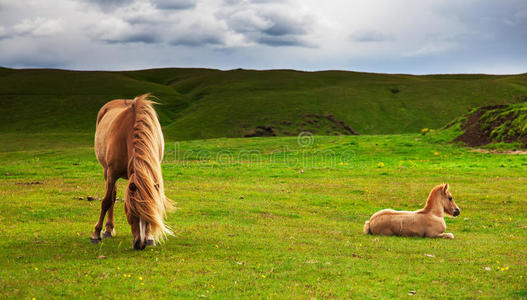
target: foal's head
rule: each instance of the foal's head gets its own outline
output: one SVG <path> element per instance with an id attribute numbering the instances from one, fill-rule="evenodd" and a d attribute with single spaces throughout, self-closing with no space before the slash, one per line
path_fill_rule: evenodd
<path id="1" fill-rule="evenodd" d="M 447 184 L 442 184 L 436 193 L 436 201 L 440 201 L 441 205 L 443 206 L 444 212 L 448 214 L 453 216 L 457 216 L 461 213 L 459 208 L 454 201 L 452 195 L 449 190 L 449 185 Z"/>

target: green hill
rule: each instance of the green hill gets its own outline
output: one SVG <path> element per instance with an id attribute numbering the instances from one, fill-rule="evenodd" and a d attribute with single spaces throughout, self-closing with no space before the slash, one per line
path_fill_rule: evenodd
<path id="1" fill-rule="evenodd" d="M 164 104 L 157 108 L 167 137 L 174 139 L 186 139 L 272 135 L 295 135 L 304 130 L 324 135 L 361 133 L 370 134 L 415 132 L 423 128 L 439 128 L 471 109 L 482 105 L 515 103 L 527 93 L 527 74 L 515 75 L 439 75 L 419 76 L 395 74 L 380 74 L 336 71 L 306 72 L 287 70 L 255 71 L 241 69 L 226 71 L 207 69 L 161 69 L 115 72 L 87 71 L 70 71 L 46 69 L 14 69 L 0 68 L 0 132 L 67 132 L 90 133 L 94 131 L 95 119 L 98 110 L 106 101 L 117 98 L 129 98 L 150 91 Z"/>

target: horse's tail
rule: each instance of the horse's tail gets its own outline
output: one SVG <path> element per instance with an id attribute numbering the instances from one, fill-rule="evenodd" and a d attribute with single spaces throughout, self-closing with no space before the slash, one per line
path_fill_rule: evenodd
<path id="1" fill-rule="evenodd" d="M 370 229 L 370 222 L 369 220 L 364 222 L 366 223 L 365 224 L 363 230 L 365 235 L 366 234 L 371 234 Z"/>
<path id="2" fill-rule="evenodd" d="M 145 234 L 148 229 L 156 241 L 160 241 L 168 234 L 172 234 L 172 232 L 164 222 L 166 212 L 172 209 L 171 201 L 164 195 L 164 187 L 161 168 L 161 164 L 164 148 L 164 141 L 163 136 L 156 112 L 152 105 L 156 103 L 150 100 L 150 94 L 145 94 L 135 98 L 132 102 L 131 106 L 134 116 L 134 121 L 132 137 L 133 151 L 131 158 L 128 164 L 129 181 L 125 196 L 125 204 L 129 212 L 133 215 L 139 218 L 139 225 L 142 242 L 146 240 Z"/>

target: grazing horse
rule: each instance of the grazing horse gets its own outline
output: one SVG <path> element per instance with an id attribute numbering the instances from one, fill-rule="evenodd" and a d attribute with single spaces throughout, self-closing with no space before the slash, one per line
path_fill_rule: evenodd
<path id="1" fill-rule="evenodd" d="M 424 208 L 416 211 L 397 211 L 390 209 L 385 209 L 378 212 L 371 216 L 370 220 L 365 222 L 364 229 L 364 234 L 381 235 L 413 236 L 454 239 L 453 233 L 445 233 L 446 227 L 444 219 L 444 213 L 457 217 L 460 213 L 460 208 L 456 205 L 450 192 L 448 184 L 442 184 L 433 188 L 429 195 L 428 199 Z"/>
<path id="2" fill-rule="evenodd" d="M 161 167 L 164 149 L 164 139 L 156 113 L 153 107 L 154 102 L 149 100 L 151 94 L 144 94 L 132 100 L 114 100 L 105 104 L 98 113 L 95 137 L 95 152 L 98 160 L 104 169 L 104 177 L 106 181 L 106 192 L 101 204 L 100 215 L 91 238 L 91 243 L 101 243 L 100 235 L 106 213 L 108 217 L 103 238 L 112 238 L 115 234 L 113 213 L 116 196 L 116 181 L 120 178 L 129 179 L 125 193 L 124 208 L 133 236 L 133 248 L 137 250 L 143 250 L 147 244 L 151 246 L 171 232 L 164 222 L 166 211 L 172 208 L 171 202 L 165 195 Z"/>

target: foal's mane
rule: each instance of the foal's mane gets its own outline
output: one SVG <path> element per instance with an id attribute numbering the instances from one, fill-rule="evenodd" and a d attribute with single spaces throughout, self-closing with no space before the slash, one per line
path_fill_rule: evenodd
<path id="1" fill-rule="evenodd" d="M 163 137 L 157 115 L 153 107 L 154 101 L 150 101 L 150 94 L 145 94 L 133 99 L 131 106 L 131 110 L 134 115 L 134 123 L 132 137 L 133 150 L 128 164 L 129 184 L 126 191 L 125 198 L 125 203 L 132 214 L 142 219 L 150 225 L 150 231 L 156 240 L 163 238 L 167 234 L 171 234 L 170 230 L 164 223 L 164 218 L 167 210 L 172 207 L 170 200 L 165 197 L 161 166 L 161 160 L 163 152 Z"/>
<path id="2" fill-rule="evenodd" d="M 434 207 L 436 197 L 436 193 L 441 192 L 445 186 L 446 184 L 443 183 L 443 184 L 438 185 L 433 188 L 429 195 L 425 206 L 423 209 L 424 212 L 428 212 L 429 211 Z"/>

